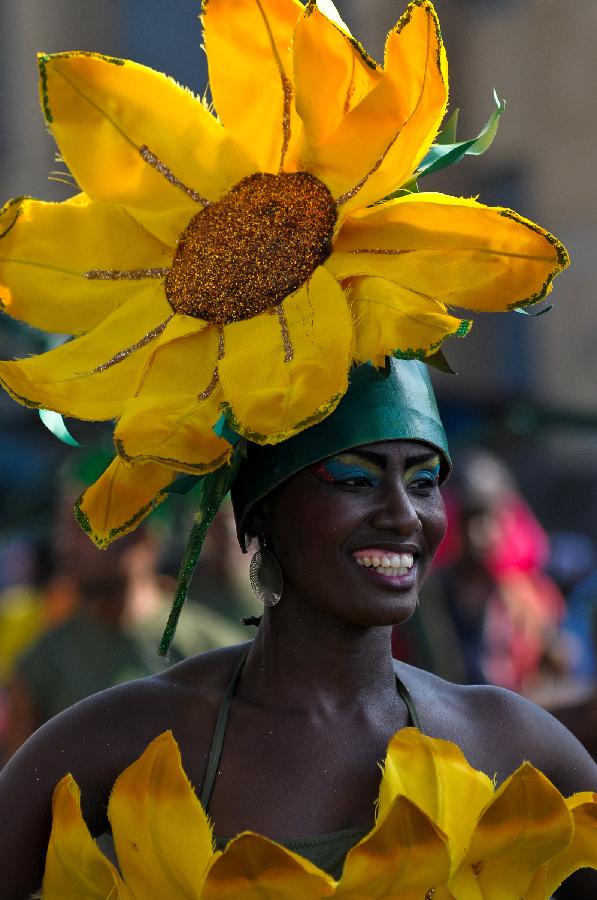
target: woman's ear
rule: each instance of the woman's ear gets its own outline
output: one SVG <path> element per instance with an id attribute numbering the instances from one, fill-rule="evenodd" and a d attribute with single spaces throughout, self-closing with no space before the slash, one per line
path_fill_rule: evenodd
<path id="1" fill-rule="evenodd" d="M 259 537 L 267 533 L 269 521 L 269 498 L 265 497 L 255 503 L 247 515 L 244 528 L 245 536 L 245 545 L 248 545 L 252 539 Z"/>

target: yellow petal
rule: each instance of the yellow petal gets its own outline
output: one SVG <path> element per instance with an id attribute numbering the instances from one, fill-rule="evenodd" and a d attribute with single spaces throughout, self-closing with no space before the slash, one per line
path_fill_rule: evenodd
<path id="1" fill-rule="evenodd" d="M 96 482 L 86 490 L 76 503 L 75 514 L 80 525 L 98 547 L 104 548 L 117 538 L 134 530 L 142 519 L 155 509 L 168 496 L 160 492 L 174 480 L 176 472 L 171 468 L 150 462 L 143 464 L 129 464 L 117 456 Z"/>
<path id="2" fill-rule="evenodd" d="M 42 104 L 46 118 L 67 165 L 81 187 L 91 198 L 121 204 L 153 233 L 173 248 L 180 232 L 201 206 L 191 192 L 209 200 L 217 199 L 236 183 L 254 170 L 254 164 L 238 147 L 197 97 L 166 76 L 133 62 L 90 53 L 72 53 L 39 56 Z M 144 147 L 168 169 L 178 184 L 163 175 L 141 155 Z"/>
<path id="3" fill-rule="evenodd" d="M 213 427 L 221 416 L 220 408 L 223 398 L 217 379 L 217 364 L 219 345 L 218 329 L 210 328 L 194 333 L 182 334 L 183 326 L 190 330 L 197 321 L 189 317 L 176 317 L 164 332 L 165 344 L 158 348 L 147 365 L 142 384 L 136 396 L 128 400 L 115 430 L 115 440 L 120 454 L 125 458 L 137 461 L 150 460 L 187 472 L 202 474 L 213 470 L 227 461 L 231 451 L 230 443 L 214 434 Z M 174 328 L 178 330 L 182 337 L 174 339 Z M 175 320 L 184 318 L 182 324 Z"/>
<path id="4" fill-rule="evenodd" d="M 171 265 L 172 253 L 144 229 L 121 207 L 92 201 L 83 193 L 61 203 L 50 203 L 24 198 L 9 202 L 0 212 L 0 302 L 7 313 L 38 328 L 57 333 L 81 333 L 91 330 L 139 288 L 139 280 L 113 280 L 96 277 L 102 272 L 127 271 L 140 276 L 143 271 L 167 268 Z"/>
<path id="5" fill-rule="evenodd" d="M 361 362 L 371 361 L 381 367 L 387 354 L 395 354 L 404 357 L 421 359 L 435 352 L 446 338 L 452 336 L 464 337 L 470 329 L 471 323 L 450 315 L 443 304 L 392 283 L 382 278 L 367 277 L 357 279 L 349 286 L 349 300 L 355 324 L 355 359 Z"/>
<path id="6" fill-rule="evenodd" d="M 296 106 L 305 130 L 304 139 L 313 146 L 318 146 L 338 128 L 343 117 L 368 94 L 381 78 L 379 67 L 352 37 L 332 10 L 321 9 L 323 2 L 311 0 L 298 22 L 294 36 L 294 73 L 296 89 Z"/>
<path id="7" fill-rule="evenodd" d="M 403 900 L 419 900 L 427 896 L 436 896 L 436 889 L 447 882 L 450 869 L 450 859 L 445 837 L 418 807 L 405 797 L 397 797 L 384 816 L 379 818 L 375 828 L 348 854 L 343 873 L 335 896 L 340 900 L 361 900 L 366 897 L 370 900 L 385 898 L 399 898 Z"/>
<path id="8" fill-rule="evenodd" d="M 365 207 L 394 191 L 408 180 L 432 143 L 444 114 L 447 101 L 447 64 L 436 15 L 430 0 L 414 0 L 388 37 L 385 54 L 384 73 L 378 85 L 342 119 L 338 127 L 330 137 L 302 158 L 306 168 L 324 181 L 341 205 L 340 216 L 346 216 L 353 207 Z"/>
<path id="9" fill-rule="evenodd" d="M 345 222 L 335 244 L 335 251 L 326 264 L 339 280 L 356 275 L 378 275 L 450 305 L 476 310 L 494 312 L 538 302 L 550 292 L 553 279 L 570 261 L 562 244 L 547 231 L 509 210 L 487 207 L 473 200 L 454 198 L 442 194 L 430 193 L 407 196 L 358 213 Z"/>
<path id="10" fill-rule="evenodd" d="M 182 768 L 179 750 L 171 732 L 165 732 L 150 744 L 139 759 L 126 769 L 117 779 L 109 801 L 108 814 L 111 823 L 118 860 L 126 883 L 136 898 L 158 898 L 182 900 L 199 899 L 205 873 L 213 857 L 211 829 L 207 818 Z"/>
<path id="11" fill-rule="evenodd" d="M 141 283 L 136 293 L 127 303 L 118 308 L 93 330 L 44 354 L 17 361 L 0 361 L 0 382 L 17 401 L 36 408 L 42 407 L 86 420 L 100 420 L 113 418 L 120 414 L 127 396 L 133 394 L 145 362 L 152 349 L 152 344 L 173 312 L 165 298 L 162 283 Z M 125 357 L 116 362 L 119 353 L 125 353 Z"/>
<path id="12" fill-rule="evenodd" d="M 300 123 L 295 109 L 292 79 L 291 43 L 294 28 L 303 7 L 297 0 L 208 0 L 204 5 L 203 19 L 205 43 L 208 57 L 210 87 L 217 112 L 225 127 L 254 158 L 258 170 L 277 173 L 284 162 L 284 168 L 292 168 L 293 148 L 297 140 Z"/>
<path id="13" fill-rule="evenodd" d="M 305 859 L 266 838 L 250 833 L 243 833 L 227 845 L 223 853 L 213 864 L 206 879 L 201 896 L 202 900 L 298 900 L 318 900 L 333 895 L 334 882 L 327 874 Z"/>
<path id="14" fill-rule="evenodd" d="M 389 744 L 379 795 L 379 817 L 383 818 L 397 795 L 403 795 L 420 808 L 441 831 L 448 835 L 453 863 L 457 862 L 464 852 L 481 811 L 493 796 L 493 784 L 486 775 L 470 766 L 461 750 L 454 743 L 425 736 L 418 729 L 406 728 L 397 733 Z"/>
<path id="15" fill-rule="evenodd" d="M 71 775 L 65 775 L 54 790 L 52 831 L 47 852 L 42 894 L 45 900 L 104 900 L 108 897 L 118 900 L 133 900 L 114 867 L 102 854 L 89 832 L 81 813 L 79 788 Z"/>
<path id="16" fill-rule="evenodd" d="M 567 846 L 573 833 L 572 817 L 563 798 L 547 778 L 526 762 L 498 789 L 493 800 L 481 816 L 460 869 L 451 883 L 451 888 L 458 897 L 460 891 L 465 892 L 467 886 L 476 881 L 484 900 L 502 900 L 506 897 L 523 897 L 539 870 L 555 854 Z"/>
<path id="17" fill-rule="evenodd" d="M 221 384 L 233 427 L 250 440 L 260 443 L 275 443 L 284 439 L 323 418 L 333 410 L 347 389 L 347 376 L 352 350 L 352 322 L 344 292 L 325 268 L 319 267 L 307 283 L 282 303 L 283 322 L 274 311 L 262 314 L 252 319 L 231 324 L 224 329 L 224 356 L 218 365 Z"/>
<path id="18" fill-rule="evenodd" d="M 570 874 L 583 867 L 597 868 L 597 794 L 589 792 L 582 792 L 567 799 L 566 803 L 572 815 L 574 823 L 574 834 L 571 843 L 546 864 L 546 896 L 550 896 Z"/>

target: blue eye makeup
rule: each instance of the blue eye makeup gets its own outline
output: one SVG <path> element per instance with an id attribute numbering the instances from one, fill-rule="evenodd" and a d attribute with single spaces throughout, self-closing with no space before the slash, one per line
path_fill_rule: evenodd
<path id="1" fill-rule="evenodd" d="M 313 469 L 317 477 L 326 482 L 336 484 L 343 484 L 351 486 L 379 486 L 383 472 L 382 468 L 374 463 L 365 460 L 356 454 L 345 453 L 314 464 Z"/>
<path id="2" fill-rule="evenodd" d="M 405 472 L 403 476 L 403 482 L 406 487 L 434 487 L 439 481 L 440 469 L 441 469 L 439 455 L 431 458 L 423 464 L 420 463 L 410 467 Z"/>

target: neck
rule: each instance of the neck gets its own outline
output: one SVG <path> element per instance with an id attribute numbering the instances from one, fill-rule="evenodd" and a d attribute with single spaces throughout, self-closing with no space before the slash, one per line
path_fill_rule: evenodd
<path id="1" fill-rule="evenodd" d="M 332 617 L 285 593 L 279 605 L 266 610 L 245 665 L 246 694 L 270 698 L 274 702 L 292 706 L 347 705 L 367 705 L 385 702 L 387 695 L 395 693 L 395 680 L 391 650 L 391 626 L 363 627 Z"/>

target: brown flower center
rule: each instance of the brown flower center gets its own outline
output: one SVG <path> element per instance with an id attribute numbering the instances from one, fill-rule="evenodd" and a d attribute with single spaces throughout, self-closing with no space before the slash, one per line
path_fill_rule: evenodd
<path id="1" fill-rule="evenodd" d="M 333 232 L 337 215 L 336 206 L 327 187 L 315 177 L 306 172 L 275 174 L 258 173 L 245 178 L 221 199 L 208 205 L 194 216 L 180 238 L 172 266 L 166 278 L 167 298 L 174 311 L 219 324 L 250 318 L 280 303 L 288 295 L 304 284 L 314 271 L 331 253 Z"/>

